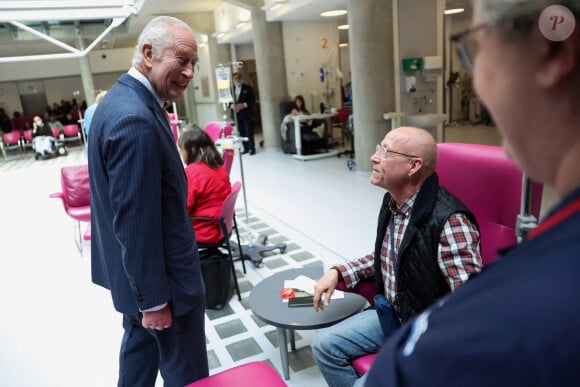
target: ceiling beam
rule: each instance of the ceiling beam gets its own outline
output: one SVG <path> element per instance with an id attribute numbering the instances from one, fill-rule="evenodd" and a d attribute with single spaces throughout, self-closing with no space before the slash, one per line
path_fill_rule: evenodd
<path id="1" fill-rule="evenodd" d="M 123 23 L 126 19 L 119 18 L 115 18 L 109 26 L 85 49 L 81 51 L 64 43 L 31 28 L 21 23 L 15 21 L 10 23 L 21 29 L 23 29 L 34 34 L 47 41 L 71 52 L 68 53 L 20 56 L 16 57 L 0 57 L 0 63 L 5 63 L 40 60 L 55 59 L 63 59 L 78 58 L 87 55 L 110 31 Z"/>

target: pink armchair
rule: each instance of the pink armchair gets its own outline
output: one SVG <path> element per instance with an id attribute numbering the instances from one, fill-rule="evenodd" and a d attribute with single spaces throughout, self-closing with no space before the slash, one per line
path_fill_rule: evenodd
<path id="1" fill-rule="evenodd" d="M 68 124 L 63 126 L 62 130 L 63 138 L 62 138 L 64 142 L 79 142 L 81 145 L 83 141 L 80 131 L 80 130 L 78 125 L 73 123 L 74 124 Z"/>
<path id="2" fill-rule="evenodd" d="M 487 264 L 497 257 L 498 250 L 517 243 L 516 224 L 521 208 L 523 178 L 520 170 L 513 161 L 506 156 L 503 147 L 460 143 L 440 143 L 438 147 L 438 160 L 436 170 L 440 184 L 457 197 L 473 212 L 479 224 L 483 265 Z M 540 211 L 543 188 L 542 184 L 534 183 L 532 187 L 532 200 L 530 204 L 531 215 L 538 219 Z M 371 302 L 375 293 L 374 278 L 359 283 L 357 287 L 348 291 L 354 291 L 362 295 Z M 376 355 L 370 354 L 352 360 L 353 366 L 360 376 L 367 372 Z M 337 289 L 344 290 L 344 284 L 340 282 Z"/>
<path id="3" fill-rule="evenodd" d="M 11 150 L 15 149 L 22 153 L 21 132 L 18 130 L 13 130 L 10 132 L 2 134 L 2 138 L 0 144 L 0 148 L 5 160 L 7 158 L 5 150 Z"/>
<path id="4" fill-rule="evenodd" d="M 50 198 L 57 198 L 61 199 L 64 209 L 68 216 L 75 220 L 75 243 L 81 255 L 83 254 L 82 244 L 82 240 L 90 240 L 90 189 L 89 184 L 88 165 L 84 164 L 82 165 L 61 167 L 61 182 L 62 192 L 50 194 Z M 83 237 L 81 234 L 80 225 L 80 221 L 89 223 Z"/>

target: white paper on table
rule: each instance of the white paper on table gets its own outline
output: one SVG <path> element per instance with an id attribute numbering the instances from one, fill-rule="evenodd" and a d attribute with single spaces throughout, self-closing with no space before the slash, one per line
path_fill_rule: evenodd
<path id="1" fill-rule="evenodd" d="M 293 280 L 284 280 L 284 288 L 292 288 L 301 290 L 312 295 L 314 294 L 314 286 L 316 281 L 308 277 L 303 275 L 299 275 Z M 344 299 L 344 292 L 339 290 L 335 290 L 332 295 L 330 299 Z M 283 300 L 286 302 L 288 300 Z"/>

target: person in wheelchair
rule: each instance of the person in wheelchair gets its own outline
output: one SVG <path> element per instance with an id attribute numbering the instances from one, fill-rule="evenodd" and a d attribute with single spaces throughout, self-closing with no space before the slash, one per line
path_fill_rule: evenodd
<path id="1" fill-rule="evenodd" d="M 64 155 L 68 153 L 62 141 L 53 137 L 52 129 L 48 124 L 44 122 L 40 116 L 36 116 L 33 118 L 32 141 L 32 147 L 35 153 L 35 159 L 48 159 L 60 155 Z"/>

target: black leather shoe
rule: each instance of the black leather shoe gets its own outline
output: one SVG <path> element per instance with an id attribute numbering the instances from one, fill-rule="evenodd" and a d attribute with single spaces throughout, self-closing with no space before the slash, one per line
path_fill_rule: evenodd
<path id="1" fill-rule="evenodd" d="M 257 152 L 254 150 L 250 150 L 249 153 L 251 155 L 253 155 Z"/>
<path id="2" fill-rule="evenodd" d="M 250 152 L 247 150 L 244 150 L 242 153 L 242 154 L 246 154 Z"/>

